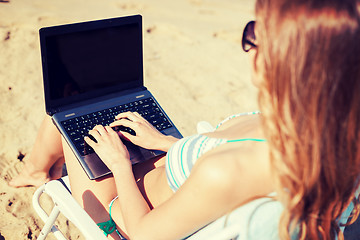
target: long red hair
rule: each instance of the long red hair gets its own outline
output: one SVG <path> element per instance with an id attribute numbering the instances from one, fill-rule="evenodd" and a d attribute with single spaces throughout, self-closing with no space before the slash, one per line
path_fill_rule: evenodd
<path id="1" fill-rule="evenodd" d="M 261 79 L 259 96 L 260 108 L 263 114 L 265 133 L 270 145 L 270 156 L 279 198 L 284 204 L 285 209 L 280 222 L 280 234 L 282 239 L 289 239 L 292 234 L 298 234 L 299 239 L 332 239 L 336 236 L 343 238 L 338 226 L 338 218 L 353 199 L 355 191 L 359 185 L 360 167 L 360 1 L 354 0 L 257 0 L 256 9 L 257 22 L 256 27 L 258 49 L 255 62 L 256 70 Z M 354 213 L 356 218 L 359 211 L 359 204 L 356 204 Z"/>

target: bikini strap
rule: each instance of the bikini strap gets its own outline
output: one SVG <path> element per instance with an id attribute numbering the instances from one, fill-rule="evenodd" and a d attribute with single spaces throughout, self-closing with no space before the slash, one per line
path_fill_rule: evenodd
<path id="1" fill-rule="evenodd" d="M 105 236 L 107 236 L 115 231 L 119 234 L 121 234 L 117 231 L 116 227 L 116 223 L 113 220 L 111 214 L 112 207 L 114 202 L 118 197 L 117 195 L 110 203 L 109 206 L 109 212 L 110 220 L 106 221 L 107 222 L 102 222 L 97 224 L 102 231 L 103 231 Z"/>
<path id="2" fill-rule="evenodd" d="M 248 112 L 236 114 L 230 116 L 225 119 L 216 126 L 215 129 L 218 129 L 221 125 L 230 120 L 237 117 L 242 116 L 253 115 L 260 114 L 260 111 L 254 111 L 252 112 Z"/>

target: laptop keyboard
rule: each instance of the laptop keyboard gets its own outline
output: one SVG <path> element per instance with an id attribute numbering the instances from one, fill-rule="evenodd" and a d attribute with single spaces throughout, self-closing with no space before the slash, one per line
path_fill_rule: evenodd
<path id="1" fill-rule="evenodd" d="M 105 126 L 110 124 L 110 123 L 114 122 L 116 116 L 123 112 L 137 112 L 148 121 L 155 126 L 157 130 L 161 131 L 168 128 L 173 127 L 169 121 L 159 107 L 155 101 L 151 97 L 146 99 L 140 100 L 103 110 L 80 116 L 63 121 L 61 123 L 70 138 L 82 156 L 89 154 L 94 153 L 93 149 L 84 142 L 84 137 L 89 135 L 87 133 L 97 125 L 101 125 Z M 120 130 L 126 131 L 132 134 L 132 129 L 124 127 Z"/>

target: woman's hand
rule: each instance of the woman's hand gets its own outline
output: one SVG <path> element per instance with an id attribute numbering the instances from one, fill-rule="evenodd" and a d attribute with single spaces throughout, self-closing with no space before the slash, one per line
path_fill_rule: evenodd
<path id="1" fill-rule="evenodd" d="M 94 150 L 98 155 L 102 161 L 106 164 L 109 169 L 112 170 L 116 164 L 123 164 L 121 165 L 127 164 L 131 165 L 129 154 L 127 149 L 124 145 L 116 132 L 109 126 L 105 126 L 97 125 L 93 129 L 89 131 L 89 134 L 93 136 L 96 142 L 89 138 L 90 137 L 85 137 L 85 142 L 94 149 Z"/>
<path id="2" fill-rule="evenodd" d="M 134 144 L 144 148 L 149 149 L 167 151 L 173 143 L 179 140 L 171 136 L 167 136 L 159 132 L 155 127 L 142 117 L 139 113 L 135 112 L 125 112 L 116 116 L 116 121 L 110 124 L 111 127 L 122 126 L 130 128 L 134 130 L 137 136 L 135 136 L 123 131 L 119 131 L 123 136 Z"/>

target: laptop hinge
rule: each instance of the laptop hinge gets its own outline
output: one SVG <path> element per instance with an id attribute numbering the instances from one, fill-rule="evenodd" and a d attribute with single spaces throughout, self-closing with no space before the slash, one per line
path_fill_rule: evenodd
<path id="1" fill-rule="evenodd" d="M 60 109 L 57 109 L 53 108 L 51 109 L 47 109 L 46 112 L 49 116 L 52 116 L 58 112 L 60 112 Z"/>
<path id="2" fill-rule="evenodd" d="M 66 111 L 66 110 L 81 106 L 82 105 L 87 105 L 95 102 L 99 102 L 108 100 L 119 96 L 123 96 L 134 93 L 134 92 L 145 91 L 148 89 L 144 86 L 131 89 L 130 89 L 119 92 L 108 94 L 104 96 L 95 98 L 93 99 L 89 99 L 72 104 L 68 104 L 61 107 L 48 109 L 46 111 L 48 115 L 52 116 L 57 113 L 59 112 Z"/>

